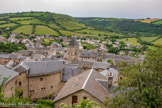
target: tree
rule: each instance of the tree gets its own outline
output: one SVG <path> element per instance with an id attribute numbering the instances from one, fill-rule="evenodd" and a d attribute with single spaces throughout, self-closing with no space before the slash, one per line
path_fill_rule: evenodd
<path id="1" fill-rule="evenodd" d="M 162 82 L 162 46 L 157 46 L 157 50 L 155 51 L 151 51 L 146 55 L 145 59 L 142 63 L 132 64 L 122 63 L 118 66 L 120 66 L 120 75 L 121 73 L 124 77 L 119 82 L 119 87 L 115 90 L 120 90 L 120 91 L 119 95 L 116 96 L 111 99 L 107 99 L 105 102 L 105 105 L 110 108 L 118 107 L 123 108 L 161 108 L 162 106 Z"/>
<path id="2" fill-rule="evenodd" d="M 0 28 L 0 35 L 2 35 L 2 32 Z"/>

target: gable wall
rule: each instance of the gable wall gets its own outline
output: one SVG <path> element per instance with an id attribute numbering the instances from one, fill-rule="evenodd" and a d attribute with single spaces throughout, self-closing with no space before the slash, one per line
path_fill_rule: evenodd
<path id="1" fill-rule="evenodd" d="M 78 98 L 77 97 L 78 103 L 84 98 L 82 97 L 87 97 L 87 99 L 91 99 L 89 100 L 94 101 L 99 104 L 102 104 L 100 101 L 85 91 L 83 90 L 81 90 L 79 91 L 64 98 L 59 100 L 55 103 L 55 107 L 53 108 L 61 108 L 60 104 L 61 105 L 63 103 L 65 103 L 71 106 L 72 106 L 72 96 L 77 96 Z"/>

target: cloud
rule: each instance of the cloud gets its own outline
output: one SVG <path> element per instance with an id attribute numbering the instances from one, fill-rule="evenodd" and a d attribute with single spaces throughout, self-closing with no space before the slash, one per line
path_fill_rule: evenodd
<path id="1" fill-rule="evenodd" d="M 53 12 L 66 14 L 77 17 L 113 17 L 132 18 L 139 18 L 154 17 L 158 17 L 162 18 L 161 9 L 162 11 L 161 3 L 162 5 L 162 0 L 0 0 L 0 13 L 13 12 L 32 11 L 30 10 L 37 11 L 48 11 Z"/>

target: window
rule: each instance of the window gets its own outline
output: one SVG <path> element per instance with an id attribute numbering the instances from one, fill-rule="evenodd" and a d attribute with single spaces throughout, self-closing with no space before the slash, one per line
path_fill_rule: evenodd
<path id="1" fill-rule="evenodd" d="M 36 90 L 30 90 L 31 94 L 32 93 Z"/>
<path id="2" fill-rule="evenodd" d="M 72 96 L 72 104 L 78 103 L 77 102 L 77 96 Z"/>
<path id="3" fill-rule="evenodd" d="M 43 78 L 40 78 L 40 81 L 43 81 Z"/>
<path id="4" fill-rule="evenodd" d="M 87 99 L 87 97 L 83 97 L 83 99 Z"/>
<path id="5" fill-rule="evenodd" d="M 21 86 L 21 81 L 19 81 L 19 86 Z"/>
<path id="6" fill-rule="evenodd" d="M 43 87 L 42 86 L 41 90 L 45 90 L 47 88 Z"/>

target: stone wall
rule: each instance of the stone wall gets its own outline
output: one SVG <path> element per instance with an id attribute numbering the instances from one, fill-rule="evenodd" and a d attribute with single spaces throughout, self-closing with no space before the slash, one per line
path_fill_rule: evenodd
<path id="1" fill-rule="evenodd" d="M 18 76 L 14 78 L 5 84 L 4 88 L 3 86 L 3 91 L 4 97 L 11 97 L 13 93 L 14 96 L 15 92 L 15 86 L 16 78 L 20 76 Z"/>
<path id="2" fill-rule="evenodd" d="M 59 72 L 51 75 L 41 76 L 29 77 L 29 96 L 31 100 L 35 100 L 40 98 L 47 97 L 50 95 L 54 96 L 55 97 L 62 88 L 64 86 L 65 82 L 61 82 L 61 72 Z"/>
<path id="3" fill-rule="evenodd" d="M 39 98 L 49 97 L 47 96 L 51 95 L 55 97 L 65 84 L 67 82 L 62 82 L 61 79 L 61 72 L 59 72 L 49 75 L 37 76 L 31 77 L 27 77 L 27 72 L 24 72 L 22 73 L 13 79 L 8 82 L 5 86 L 3 90 L 5 98 L 6 97 L 11 97 L 13 92 L 14 94 L 15 92 L 15 88 L 23 92 L 23 98 L 28 97 L 32 100 L 41 99 Z M 12 92 L 11 90 L 12 87 Z"/>
<path id="4" fill-rule="evenodd" d="M 89 100 L 94 101 L 99 104 L 102 104 L 102 102 L 97 99 L 96 98 L 85 91 L 83 90 L 81 90 L 68 96 L 64 98 L 59 100 L 56 102 L 55 103 L 55 107 L 53 108 L 61 108 L 60 104 L 61 105 L 63 103 L 65 103 L 71 106 L 72 106 L 72 96 L 77 96 L 78 104 L 85 96 L 87 99 L 91 99 Z"/>
<path id="5" fill-rule="evenodd" d="M 79 56 L 79 47 L 68 47 L 67 50 L 67 55 L 66 59 L 69 60 L 78 60 Z"/>
<path id="6" fill-rule="evenodd" d="M 16 87 L 19 91 L 23 92 L 23 98 L 28 97 L 28 83 L 27 72 L 23 72 L 18 75 L 20 76 L 16 78 L 16 84 L 15 82 Z M 20 84 L 21 82 L 21 86 Z"/>

